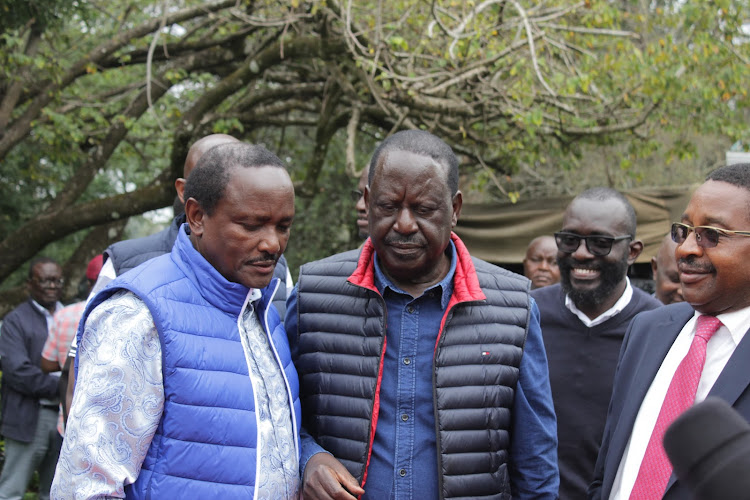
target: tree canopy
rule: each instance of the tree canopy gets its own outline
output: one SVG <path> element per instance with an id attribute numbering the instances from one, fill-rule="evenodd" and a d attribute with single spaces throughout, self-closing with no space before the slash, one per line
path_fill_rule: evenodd
<path id="1" fill-rule="evenodd" d="M 359 245 L 354 239 L 353 208 L 346 196 L 377 141 L 402 128 L 424 128 L 445 139 L 462 158 L 462 169 L 478 190 L 512 201 L 532 194 L 515 180 L 530 175 L 550 193 L 561 187 L 549 180 L 555 171 L 577 172 L 584 148 L 620 144 L 624 153 L 607 165 L 627 178 L 635 163 L 658 152 L 663 158 L 694 158 L 698 149 L 689 138 L 707 134 L 735 141 L 746 138 L 747 78 L 750 66 L 746 29 L 748 1 L 532 0 L 255 0 L 86 2 L 3 0 L 0 49 L 0 247 L 0 316 L 24 295 L 18 284 L 26 261 L 43 251 L 64 259 L 66 275 L 81 273 L 87 259 L 120 236 L 126 218 L 173 204 L 173 180 L 180 175 L 189 144 L 205 134 L 221 132 L 268 146 L 287 162 L 298 193 L 297 218 L 287 256 L 293 265 Z M 666 132 L 676 139 L 665 145 L 658 137 Z M 628 178 L 634 182 L 648 182 L 640 173 Z"/>

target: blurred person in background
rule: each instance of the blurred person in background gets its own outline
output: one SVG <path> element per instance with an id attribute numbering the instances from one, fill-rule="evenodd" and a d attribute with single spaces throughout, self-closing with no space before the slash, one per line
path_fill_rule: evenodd
<path id="1" fill-rule="evenodd" d="M 40 365 L 42 350 L 53 322 L 53 315 L 64 307 L 59 301 L 62 295 L 64 282 L 60 265 L 52 258 L 40 257 L 31 261 L 27 282 L 30 298 L 10 312 L 5 318 L 0 333 L 0 360 L 2 371 L 2 387 L 1 391 L 2 417 L 0 432 L 5 437 L 5 460 L 0 477 L 0 500 L 21 500 L 24 495 L 35 470 L 39 471 L 39 498 L 45 500 L 49 498 L 50 488 L 61 444 L 61 437 L 57 430 L 58 410 L 58 376 L 44 373 Z"/>
<path id="2" fill-rule="evenodd" d="M 557 247 L 553 236 L 544 235 L 533 239 L 528 245 L 525 257 L 523 261 L 524 275 L 531 280 L 531 290 L 555 284 L 559 282 L 560 278 L 560 273 L 557 262 Z"/>
<path id="3" fill-rule="evenodd" d="M 677 245 L 672 239 L 669 233 L 664 238 L 656 256 L 652 257 L 651 262 L 652 271 L 655 287 L 654 296 L 664 304 L 684 301 L 682 287 L 680 283 L 675 252 Z"/>

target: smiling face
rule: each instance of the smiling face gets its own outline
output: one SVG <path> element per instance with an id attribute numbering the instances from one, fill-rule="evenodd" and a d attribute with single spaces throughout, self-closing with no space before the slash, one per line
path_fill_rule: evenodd
<path id="1" fill-rule="evenodd" d="M 63 291 L 62 278 L 62 268 L 56 263 L 47 261 L 47 262 L 42 261 L 35 264 L 31 271 L 31 275 L 27 282 L 30 295 L 41 306 L 51 311 L 54 311 L 56 304 L 60 299 Z"/>
<path id="2" fill-rule="evenodd" d="M 562 287 L 580 310 L 593 319 L 613 306 L 625 290 L 625 279 L 629 265 L 633 263 L 642 250 L 641 241 L 624 239 L 613 243 L 610 253 L 605 256 L 595 256 L 589 252 L 583 239 L 576 251 L 572 253 L 558 252 L 557 257 L 560 273 Z M 615 237 L 628 235 L 627 212 L 622 202 L 614 198 L 602 200 L 595 199 L 577 198 L 569 206 L 564 215 L 562 231 L 576 234 L 581 236 L 596 235 Z"/>
<path id="3" fill-rule="evenodd" d="M 231 169 L 226 187 L 212 214 L 208 215 L 194 198 L 189 198 L 186 203 L 186 215 L 190 226 L 193 245 L 228 281 L 240 283 L 249 288 L 263 288 L 270 282 L 276 263 L 286 247 L 294 214 L 294 189 L 288 173 L 282 168 L 271 166 L 256 167 L 236 167 Z"/>
<path id="4" fill-rule="evenodd" d="M 685 300 L 701 313 L 716 314 L 735 311 L 750 306 L 750 238 L 741 236 L 730 237 L 720 236 L 717 246 L 710 248 L 704 248 L 697 245 L 695 233 L 691 231 L 686 240 L 678 246 L 675 253 Z M 710 180 L 699 187 L 694 193 L 682 217 L 682 222 L 691 226 L 706 225 L 729 230 L 750 230 L 750 215 L 747 210 L 750 205 L 750 191 L 725 182 Z"/>
<path id="5" fill-rule="evenodd" d="M 411 293 L 418 293 L 442 279 L 450 268 L 450 259 L 444 252 L 449 243 L 452 230 L 455 226 L 460 212 L 462 197 L 459 191 L 453 197 L 448 186 L 446 168 L 428 156 L 397 150 L 384 154 L 376 168 L 365 198 L 367 204 L 370 235 L 381 264 L 391 279 L 404 290 Z"/>

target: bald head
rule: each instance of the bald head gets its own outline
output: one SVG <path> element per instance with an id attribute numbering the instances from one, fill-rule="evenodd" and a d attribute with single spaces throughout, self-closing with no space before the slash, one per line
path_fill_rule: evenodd
<path id="1" fill-rule="evenodd" d="M 684 300 L 677 267 L 675 252 L 677 245 L 671 238 L 671 234 L 667 234 L 663 239 L 658 252 L 656 256 L 651 258 L 652 272 L 655 283 L 655 295 L 662 303 L 667 304 L 675 302 L 681 302 Z"/>
<path id="2" fill-rule="evenodd" d="M 175 180 L 175 187 L 180 201 L 184 206 L 184 192 L 186 180 L 193 169 L 204 154 L 215 146 L 228 143 L 241 142 L 237 139 L 227 134 L 211 134 L 195 141 L 189 150 L 184 164 L 183 173 L 183 177 Z"/>
<path id="3" fill-rule="evenodd" d="M 186 179 L 199 160 L 201 156 L 210 149 L 218 145 L 235 142 L 239 142 L 239 140 L 227 134 L 212 134 L 197 140 L 190 148 L 188 152 L 184 166 L 183 177 Z"/>

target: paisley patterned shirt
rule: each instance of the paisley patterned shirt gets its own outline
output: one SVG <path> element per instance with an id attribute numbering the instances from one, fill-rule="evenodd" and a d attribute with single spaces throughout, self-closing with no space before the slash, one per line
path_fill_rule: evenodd
<path id="1" fill-rule="evenodd" d="M 256 480 L 259 499 L 277 500 L 297 498 L 299 486 L 299 469 L 287 390 L 282 371 L 275 358 L 267 337 L 264 333 L 251 304 L 248 305 L 243 316 L 241 334 L 243 347 L 249 366 L 256 398 L 256 414 L 258 430 L 259 469 Z"/>
<path id="2" fill-rule="evenodd" d="M 90 314 L 78 353 L 79 371 L 65 438 L 51 491 L 52 499 L 125 498 L 124 487 L 135 482 L 161 418 L 164 402 L 160 340 L 151 315 L 145 303 L 131 292 L 119 291 L 106 301 L 107 307 L 99 306 Z M 288 499 L 297 497 L 299 488 L 298 465 L 285 381 L 266 336 L 253 311 L 252 304 L 248 304 L 242 319 L 241 337 L 255 393 L 258 423 L 260 464 L 257 470 L 259 498 Z M 252 301 L 261 295 L 255 290 Z"/>

